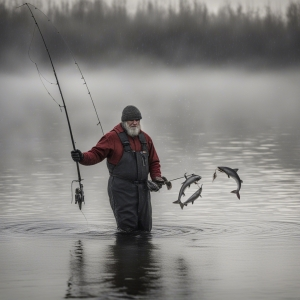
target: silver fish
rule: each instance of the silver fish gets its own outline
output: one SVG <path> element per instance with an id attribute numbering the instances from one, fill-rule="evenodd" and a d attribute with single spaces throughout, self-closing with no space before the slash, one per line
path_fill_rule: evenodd
<path id="1" fill-rule="evenodd" d="M 239 192 L 241 188 L 241 185 L 243 182 L 240 178 L 238 174 L 237 173 L 238 169 L 232 169 L 228 167 L 217 167 L 217 168 L 214 174 L 213 175 L 213 182 L 217 176 L 216 171 L 218 171 L 224 173 L 228 176 L 229 179 L 231 177 L 235 180 L 237 184 L 237 189 L 231 192 L 231 193 L 235 193 L 237 195 L 238 199 L 240 199 L 240 195 Z"/>
<path id="2" fill-rule="evenodd" d="M 192 203 L 193 204 L 194 202 L 199 196 L 202 197 L 201 195 L 202 191 L 202 187 L 203 183 L 200 188 L 191 196 L 190 196 L 188 200 L 185 201 L 181 207 L 183 210 L 183 207 L 188 205 L 188 203 Z"/>
<path id="3" fill-rule="evenodd" d="M 184 192 L 187 187 L 191 187 L 189 186 L 193 183 L 197 184 L 197 183 L 201 178 L 201 176 L 194 174 L 193 174 L 189 177 L 186 176 L 186 174 L 184 175 L 186 179 L 185 182 L 182 183 L 182 186 L 179 192 L 178 199 L 172 203 L 177 204 L 179 204 L 183 209 L 183 203 L 181 201 L 181 197 L 186 195 L 184 193 Z"/>

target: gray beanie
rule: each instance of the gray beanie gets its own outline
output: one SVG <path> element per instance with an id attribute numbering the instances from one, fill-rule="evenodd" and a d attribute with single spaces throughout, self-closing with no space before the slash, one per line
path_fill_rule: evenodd
<path id="1" fill-rule="evenodd" d="M 141 113 L 140 112 L 135 106 L 129 105 L 130 106 L 126 106 L 123 110 L 121 120 L 123 122 L 127 121 L 138 120 L 142 119 Z"/>

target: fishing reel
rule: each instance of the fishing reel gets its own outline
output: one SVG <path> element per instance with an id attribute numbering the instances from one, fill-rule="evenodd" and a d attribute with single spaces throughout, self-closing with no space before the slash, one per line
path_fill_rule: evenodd
<path id="1" fill-rule="evenodd" d="M 82 206 L 83 201 L 85 203 L 84 199 L 84 195 L 83 186 L 84 185 L 80 184 L 80 187 L 76 188 L 75 191 L 75 204 L 78 204 L 80 211 Z"/>

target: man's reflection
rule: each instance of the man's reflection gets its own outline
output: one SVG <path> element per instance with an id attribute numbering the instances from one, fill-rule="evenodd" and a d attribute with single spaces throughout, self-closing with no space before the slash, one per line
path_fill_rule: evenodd
<path id="1" fill-rule="evenodd" d="M 86 255 L 82 241 L 76 242 L 75 247 L 71 252 L 70 270 L 71 274 L 68 283 L 68 287 L 65 298 L 84 297 L 108 297 L 113 296 L 117 298 L 126 296 L 142 296 L 156 294 L 160 288 L 160 266 L 158 260 L 158 249 L 151 242 L 151 234 L 147 233 L 135 233 L 131 234 L 117 233 L 115 237 L 115 243 L 108 246 L 106 253 L 100 253 L 96 256 L 89 257 Z"/>
<path id="2" fill-rule="evenodd" d="M 71 276 L 68 281 L 68 287 L 67 292 L 65 298 L 73 298 L 73 294 L 80 295 L 82 294 L 81 287 L 82 289 L 82 284 L 85 280 L 84 281 L 85 273 L 85 263 L 83 247 L 83 244 L 80 240 L 75 243 L 74 249 L 71 251 L 70 270 Z"/>
<path id="3" fill-rule="evenodd" d="M 124 292 L 130 295 L 145 295 L 152 289 L 159 289 L 160 267 L 157 261 L 157 250 L 151 242 L 151 236 L 149 233 L 145 233 L 137 235 L 133 234 L 130 235 L 119 233 L 116 236 L 116 240 L 115 245 L 110 246 L 106 267 L 107 273 L 111 274 L 111 277 L 107 278 L 106 281 L 112 284 L 113 288 Z"/>

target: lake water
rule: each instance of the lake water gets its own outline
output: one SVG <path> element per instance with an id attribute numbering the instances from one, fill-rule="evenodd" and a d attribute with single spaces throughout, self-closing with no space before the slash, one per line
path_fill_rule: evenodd
<path id="1" fill-rule="evenodd" d="M 83 69 L 103 126 L 106 132 L 119 122 L 122 109 L 129 104 L 135 105 L 143 112 L 142 126 L 152 137 L 161 160 L 163 175 L 170 179 L 181 177 L 185 172 L 199 174 L 203 185 L 202 197 L 183 209 L 172 203 L 176 199 L 183 180 L 175 180 L 171 191 L 164 188 L 157 193 L 152 193 L 153 217 L 153 231 L 149 234 L 122 235 L 116 232 L 116 227 L 106 191 L 108 173 L 105 164 L 81 168 L 86 199 L 81 213 L 71 200 L 71 182 L 76 179 L 76 167 L 69 157 L 72 147 L 64 114 L 45 91 L 32 65 L 26 69 L 26 75 L 1 74 L 0 131 L 0 171 L 0 299 L 61 299 L 65 298 L 106 299 L 247 299 L 300 299 L 300 262 L 299 258 L 300 234 L 300 200 L 299 196 L 300 176 L 300 147 L 299 116 L 300 74 L 298 70 L 249 71 L 226 68 L 214 69 L 194 68 L 172 69 L 140 66 L 133 69 L 126 65 L 117 68 L 100 68 L 96 71 Z M 76 74 L 63 69 L 61 78 L 77 148 L 85 151 L 90 149 L 102 135 L 91 103 Z M 237 184 L 220 172 L 213 183 L 212 176 L 217 166 L 226 166 L 239 169 L 238 173 L 243 181 L 240 200 L 231 192 Z M 187 189 L 186 198 L 197 190 L 197 185 Z"/>

